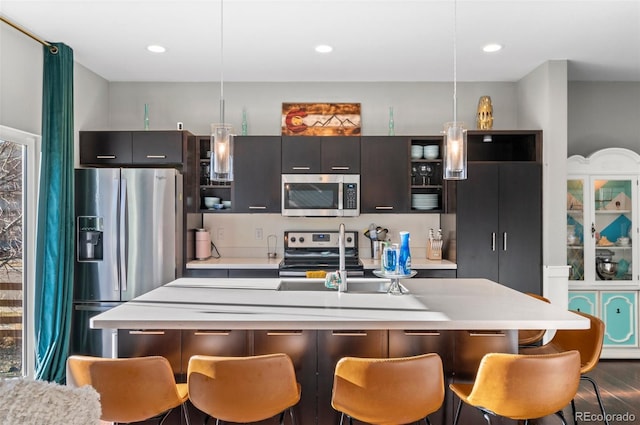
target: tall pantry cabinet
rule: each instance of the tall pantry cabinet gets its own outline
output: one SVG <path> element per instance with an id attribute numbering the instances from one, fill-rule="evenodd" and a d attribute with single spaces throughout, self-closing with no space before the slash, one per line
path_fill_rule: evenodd
<path id="1" fill-rule="evenodd" d="M 494 131 L 486 132 L 468 131 L 468 179 L 454 182 L 451 199 L 454 204 L 448 209 L 455 213 L 455 224 L 451 226 L 451 219 L 443 218 L 443 229 L 448 237 L 455 235 L 455 250 L 458 278 L 487 278 L 522 292 L 541 293 L 542 281 L 542 182 L 541 151 L 542 135 L 540 131 Z"/>
<path id="2" fill-rule="evenodd" d="M 567 262 L 570 267 L 569 284 L 569 309 L 582 311 L 600 317 L 605 323 L 605 331 L 602 358 L 640 358 L 640 346 L 638 334 L 638 299 L 640 292 L 640 262 L 638 214 L 640 210 L 640 155 L 627 149 L 610 148 L 598 151 L 587 157 L 573 156 L 568 159 L 567 203 L 566 208 L 567 230 Z"/>
<path id="3" fill-rule="evenodd" d="M 539 294 L 541 290 L 541 164 L 531 163 L 509 163 L 470 163 L 468 170 L 469 180 L 458 183 L 458 223 L 457 246 L 458 277 L 484 277 L 501 283 L 519 291 Z"/>

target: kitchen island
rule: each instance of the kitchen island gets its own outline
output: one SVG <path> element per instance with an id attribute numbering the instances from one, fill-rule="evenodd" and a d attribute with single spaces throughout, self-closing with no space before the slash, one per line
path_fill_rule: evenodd
<path id="1" fill-rule="evenodd" d="M 581 329 L 589 326 L 588 320 L 559 307 L 542 302 L 486 279 L 406 279 L 401 282 L 410 293 L 398 296 L 380 292 L 382 279 L 350 279 L 351 292 L 342 293 L 325 289 L 322 279 L 196 279 L 184 277 L 92 318 L 92 328 L 113 329 L 120 341 L 138 338 L 145 341 L 138 350 L 117 353 L 121 356 L 161 354 L 169 358 L 178 379 L 185 380 L 189 356 L 196 354 L 223 355 L 248 355 L 285 352 L 293 359 L 302 389 L 302 400 L 296 408 L 300 424 L 336 424 L 338 419 L 330 404 L 333 369 L 342 356 L 396 357 L 435 352 L 442 356 L 447 382 L 473 379 L 480 359 L 487 352 L 516 352 L 518 329 Z M 434 424 L 451 424 L 454 403 L 448 391 L 444 406 L 431 419 Z"/>
<path id="2" fill-rule="evenodd" d="M 588 320 L 556 306 L 545 303 L 486 279 L 406 279 L 401 282 L 409 290 L 409 294 L 398 296 L 383 293 L 351 292 L 341 293 L 322 289 L 322 279 L 304 279 L 310 285 L 316 285 L 319 290 L 277 290 L 281 281 L 300 281 L 295 279 L 216 279 L 185 278 L 174 281 L 92 318 L 91 323 L 92 328 L 131 329 L 289 329 L 293 326 L 297 329 L 385 329 L 478 330 L 555 329 L 578 329 L 588 327 Z"/>

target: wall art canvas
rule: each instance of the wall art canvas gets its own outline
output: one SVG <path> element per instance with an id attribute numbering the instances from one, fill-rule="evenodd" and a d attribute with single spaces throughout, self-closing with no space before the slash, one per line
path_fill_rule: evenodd
<path id="1" fill-rule="evenodd" d="M 282 135 L 321 136 L 359 136 L 361 133 L 361 113 L 360 103 L 283 103 L 281 124 L 282 130 Z"/>

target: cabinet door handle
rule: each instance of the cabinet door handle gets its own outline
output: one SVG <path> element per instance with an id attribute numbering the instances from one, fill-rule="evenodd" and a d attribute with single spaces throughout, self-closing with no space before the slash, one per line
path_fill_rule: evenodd
<path id="1" fill-rule="evenodd" d="M 332 166 L 331 169 L 334 170 L 338 170 L 342 171 L 346 170 L 350 170 L 350 167 L 348 166 Z"/>
<path id="2" fill-rule="evenodd" d="M 493 251 L 497 250 L 496 249 L 496 233 L 494 232 L 492 232 L 491 249 Z"/>
<path id="3" fill-rule="evenodd" d="M 392 206 L 376 206 L 375 209 L 378 210 L 393 210 L 394 207 Z"/>
<path id="4" fill-rule="evenodd" d="M 266 209 L 268 207 L 264 206 L 249 206 L 249 209 L 262 210 Z"/>
<path id="5" fill-rule="evenodd" d="M 504 332 L 498 331 L 469 331 L 468 333 L 470 337 L 504 337 L 506 336 Z"/>
<path id="6" fill-rule="evenodd" d="M 146 158 L 149 159 L 166 159 L 167 156 L 165 155 L 146 155 Z"/>
<path id="7" fill-rule="evenodd" d="M 335 330 L 331 332 L 333 336 L 367 336 L 367 332 L 363 330 L 362 331 L 358 330 L 347 330 L 341 331 Z"/>
<path id="8" fill-rule="evenodd" d="M 298 336 L 302 335 L 303 331 L 301 330 L 294 330 L 284 331 L 275 330 L 271 331 L 268 331 L 267 334 L 269 336 Z"/>
<path id="9" fill-rule="evenodd" d="M 295 170 L 309 170 L 312 168 L 308 166 L 293 166 L 292 169 Z"/>
<path id="10" fill-rule="evenodd" d="M 441 336 L 440 332 L 436 331 L 420 330 L 404 330 L 404 335 L 411 336 Z"/>
<path id="11" fill-rule="evenodd" d="M 116 157 L 116 155 L 98 155 L 97 154 L 96 159 L 115 159 Z"/>
<path id="12" fill-rule="evenodd" d="M 593 239 L 595 236 L 596 230 L 595 225 L 592 221 L 591 230 L 591 235 Z"/>
<path id="13" fill-rule="evenodd" d="M 507 232 L 504 232 L 503 235 L 503 251 L 507 251 Z"/>
<path id="14" fill-rule="evenodd" d="M 129 333 L 131 335 L 164 335 L 166 331 L 156 330 L 130 330 Z"/>
<path id="15" fill-rule="evenodd" d="M 231 331 L 227 330 L 213 331 L 203 331 L 197 330 L 199 331 L 194 331 L 194 335 L 197 336 L 227 336 L 229 335 Z"/>

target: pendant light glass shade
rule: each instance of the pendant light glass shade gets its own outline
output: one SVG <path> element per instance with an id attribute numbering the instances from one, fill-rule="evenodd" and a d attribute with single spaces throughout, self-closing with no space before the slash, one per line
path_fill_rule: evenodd
<path id="1" fill-rule="evenodd" d="M 445 132 L 444 149 L 444 171 L 443 175 L 444 179 L 455 180 L 463 180 L 467 178 L 467 131 L 464 127 L 464 123 L 460 122 L 449 122 L 445 124 L 444 134 Z"/>
<path id="2" fill-rule="evenodd" d="M 211 129 L 210 148 L 211 152 L 210 165 L 210 181 L 225 182 L 233 181 L 233 142 L 234 136 L 232 125 L 224 123 L 225 119 L 224 82 L 223 74 L 224 64 L 224 18 L 224 1 L 220 0 L 220 123 L 216 124 L 211 124 Z"/>
<path id="3" fill-rule="evenodd" d="M 233 127 L 229 124 L 211 124 L 211 135 L 210 144 L 212 152 L 210 166 L 210 179 L 213 181 L 233 181 Z"/>
<path id="4" fill-rule="evenodd" d="M 445 137 L 444 144 L 443 169 L 443 179 L 448 180 L 463 180 L 467 178 L 467 131 L 464 127 L 464 123 L 457 120 L 457 2 L 454 0 L 453 27 L 453 121 L 445 123 L 444 128 Z"/>

